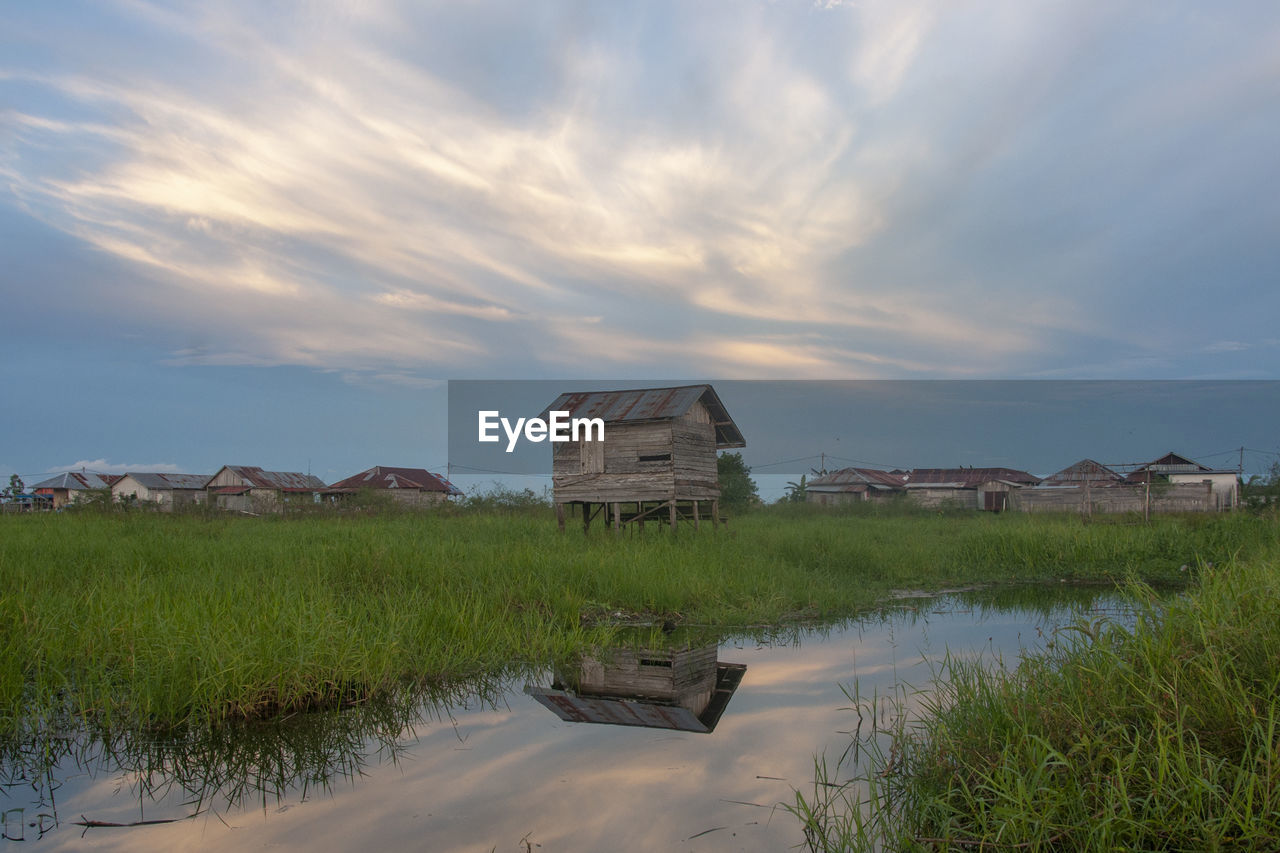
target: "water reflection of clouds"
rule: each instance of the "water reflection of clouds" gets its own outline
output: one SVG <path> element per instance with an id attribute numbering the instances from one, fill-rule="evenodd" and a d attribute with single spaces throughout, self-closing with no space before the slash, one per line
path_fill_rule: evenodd
<path id="1" fill-rule="evenodd" d="M 396 763 L 372 761 L 359 778 L 302 800 L 294 793 L 275 803 L 169 825 L 90 831 L 84 840 L 70 826 L 40 844 L 43 849 L 230 850 L 250 845 L 331 850 L 367 847 L 445 850 L 523 850 L 522 838 L 549 850 L 681 848 L 695 851 L 785 849 L 802 841 L 795 819 L 773 806 L 791 799 L 793 789 L 812 790 L 814 755 L 840 756 L 858 719 L 840 685 L 857 681 L 861 700 L 892 695 L 917 712 L 941 654 L 1016 657 L 1021 644 L 1035 640 L 1041 619 L 1025 612 L 953 612 L 895 617 L 835 631 L 793 646 L 724 646 L 720 660 L 748 665 L 746 675 L 715 732 L 708 735 L 650 729 L 565 723 L 514 688 L 496 707 L 455 708 L 415 727 L 416 740 Z M 119 774 L 96 781 L 62 806 L 62 814 L 125 821 L 138 819 L 138 797 L 118 788 Z M 147 818 L 185 813 L 179 802 L 146 806 Z"/>

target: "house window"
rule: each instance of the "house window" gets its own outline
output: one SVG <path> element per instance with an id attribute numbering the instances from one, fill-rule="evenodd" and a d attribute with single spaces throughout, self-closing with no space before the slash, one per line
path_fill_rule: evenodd
<path id="1" fill-rule="evenodd" d="M 672 457 L 670 453 L 665 453 L 661 454 L 639 455 L 639 462 L 670 462 Z"/>

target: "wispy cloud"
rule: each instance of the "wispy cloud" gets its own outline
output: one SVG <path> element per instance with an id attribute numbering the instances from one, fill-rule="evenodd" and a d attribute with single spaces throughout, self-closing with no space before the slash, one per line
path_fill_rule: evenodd
<path id="1" fill-rule="evenodd" d="M 122 44 L 68 36 L 79 63 L 9 63 L 0 84 L 15 92 L 0 141 L 0 176 L 21 208 L 138 270 L 140 282 L 86 297 L 86 311 L 149 311 L 157 321 L 194 333 L 216 328 L 215 343 L 173 355 L 182 364 L 293 364 L 409 375 L 516 363 L 529 370 L 643 358 L 650 373 L 705 358 L 733 375 L 791 370 L 808 376 L 1070 370 L 1069 345 L 1103 338 L 1125 359 L 1162 356 L 1158 334 L 1098 315 L 1098 304 L 1129 310 L 1139 246 L 1166 240 L 1171 213 L 1144 204 L 1122 163 L 1167 162 L 1176 144 L 1201 144 L 1197 115 L 1224 119 L 1218 95 L 1227 90 L 1241 110 L 1275 79 L 1275 62 L 1264 57 L 1270 19 L 1235 58 L 1194 51 L 1186 68 L 1167 65 L 1159 48 L 1193 36 L 1164 21 L 1140 53 L 1166 73 L 1116 88 L 1103 75 L 1132 53 L 1128 20 L 1093 10 L 1064 10 L 1046 23 L 1029 11 L 993 6 L 973 15 L 922 4 L 764 4 L 733 9 L 649 6 L 653 29 L 599 20 L 589 8 L 505 9 L 525 38 L 507 41 L 482 11 L 375 3 L 281 19 L 269 6 L 129 3 L 103 8 Z M 1235 185 L 1230 164 L 1202 144 L 1197 169 L 1160 178 L 1161 192 L 1184 194 Z M 146 31 L 161 55 L 113 50 Z M 1169 81 L 1196 79 L 1191 99 L 1171 106 Z M 1238 130 L 1248 152 L 1275 124 Z M 446 43 L 452 28 L 469 35 L 469 52 Z M 1198 221 L 1183 197 L 1176 228 Z M 1147 115 L 1139 138 L 1128 117 Z"/>
<path id="2" fill-rule="evenodd" d="M 92 473 L 110 473 L 121 474 L 133 472 L 142 473 L 182 473 L 177 465 L 170 463 L 112 463 L 103 458 L 91 460 L 82 460 L 66 465 L 55 466 L 48 469 L 48 473 L 77 472 L 82 470 Z"/>

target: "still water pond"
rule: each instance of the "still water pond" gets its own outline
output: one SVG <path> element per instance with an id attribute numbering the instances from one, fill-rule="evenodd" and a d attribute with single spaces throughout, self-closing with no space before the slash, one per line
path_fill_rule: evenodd
<path id="1" fill-rule="evenodd" d="M 8 847 L 39 850 L 406 849 L 449 851 L 584 851 L 617 850 L 728 851 L 788 850 L 804 842 L 797 820 L 777 805 L 814 786 L 814 756 L 840 757 L 858 720 L 841 685 L 855 688 L 861 697 L 897 695 L 917 704 L 943 656 L 982 657 L 1004 667 L 1050 640 L 1056 627 L 1082 618 L 1125 618 L 1121 600 L 1081 590 L 1023 591 L 971 592 L 898 600 L 884 610 L 845 624 L 768 639 L 727 638 L 707 654 L 716 674 L 711 703 L 639 702 L 610 695 L 603 663 L 588 661 L 576 672 L 543 670 L 493 686 L 486 694 L 409 708 L 371 707 L 160 745 L 126 737 L 75 744 L 44 770 L 33 753 L 6 755 L 0 798 Z M 621 680 L 683 676 L 681 658 L 639 654 Z M 590 722 L 627 717 L 664 728 Z M 122 827 L 81 824 L 174 821 Z"/>

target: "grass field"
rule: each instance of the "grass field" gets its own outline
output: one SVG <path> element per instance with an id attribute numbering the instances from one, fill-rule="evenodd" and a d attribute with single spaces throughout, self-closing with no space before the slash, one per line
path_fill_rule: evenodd
<path id="1" fill-rule="evenodd" d="M 1045 652 L 1026 660 L 1011 674 L 976 662 L 949 661 L 938 676 L 938 689 L 915 722 L 902 719 L 853 778 L 839 781 L 820 759 L 812 795 L 799 794 L 790 808 L 803 822 L 811 850 L 1015 849 L 1020 850 L 1280 850 L 1280 549 L 1275 547 L 1277 520 L 1272 516 L 1260 538 L 1263 549 L 1243 548 L 1235 559 L 1205 569 L 1197 585 L 1171 601 L 1133 592 L 1140 614 L 1132 629 L 1097 622 L 1072 626 Z"/>
<path id="2" fill-rule="evenodd" d="M 445 683 L 567 657 L 587 644 L 605 641 L 618 621 L 667 620 L 714 629 L 843 617 L 870 606 L 893 588 L 933 588 L 972 583 L 1144 580 L 1155 583 L 1187 583 L 1199 564 L 1276 551 L 1276 524 L 1247 515 L 1100 521 L 1020 515 L 824 512 L 800 507 L 743 515 L 726 530 L 616 537 L 607 531 L 559 534 L 550 512 L 250 518 L 89 513 L 0 517 L 0 734 L 30 727 L 52 711 L 127 725 L 169 726 L 247 717 L 267 717 L 400 689 L 407 683 Z"/>

